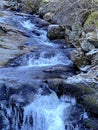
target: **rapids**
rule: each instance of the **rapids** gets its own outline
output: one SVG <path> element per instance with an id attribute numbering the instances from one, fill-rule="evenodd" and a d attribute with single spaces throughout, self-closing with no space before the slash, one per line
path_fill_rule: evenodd
<path id="1" fill-rule="evenodd" d="M 48 24 L 44 26 L 38 21 L 42 20 L 36 15 L 29 15 L 13 13 L 11 16 L 11 14 L 7 17 L 3 19 L 1 17 L 0 22 L 9 24 L 19 30 L 23 35 L 28 37 L 27 41 L 24 45 L 35 48 L 35 50 L 16 58 L 11 60 L 5 67 L 0 67 L 0 80 L 5 83 L 5 87 L 7 96 L 0 104 L 1 120 L 0 124 L 1 130 L 86 130 L 82 123 L 84 119 L 88 118 L 87 114 L 76 102 L 76 98 L 63 94 L 59 99 L 54 91 L 49 89 L 46 84 L 44 88 L 43 80 L 57 78 L 65 78 L 74 74 L 75 72 L 73 62 L 70 60 L 69 55 L 70 51 L 74 48 L 68 48 L 63 40 L 51 41 L 47 38 L 47 28 Z"/>

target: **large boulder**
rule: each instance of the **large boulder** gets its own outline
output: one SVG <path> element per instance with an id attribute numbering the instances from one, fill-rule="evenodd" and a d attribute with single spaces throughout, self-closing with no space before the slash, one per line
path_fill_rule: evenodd
<path id="1" fill-rule="evenodd" d="M 77 17 L 77 16 L 81 17 L 81 20 L 78 21 L 84 20 L 83 19 L 81 14 L 80 16 L 76 13 L 79 13 L 85 9 L 85 8 L 90 7 L 90 3 L 92 2 L 87 0 L 86 2 L 83 0 L 84 1 L 80 1 L 76 0 L 78 1 L 72 0 L 69 1 L 71 2 L 64 0 L 59 0 L 61 1 L 57 0 L 50 0 L 46 1 L 44 0 L 41 5 L 39 9 L 39 15 L 40 13 L 43 17 L 46 13 L 51 12 L 54 14 L 52 18 L 51 19 L 52 22 L 55 23 L 61 24 L 72 25 L 74 22 L 75 24 L 75 21 Z M 74 9 L 73 7 L 74 5 Z M 67 15 L 64 15 L 65 14 Z"/>
<path id="2" fill-rule="evenodd" d="M 76 76 L 69 77 L 68 79 L 64 80 L 63 85 L 64 86 L 63 89 L 66 93 L 66 91 L 72 94 L 76 95 L 76 97 L 78 97 L 80 102 L 83 104 L 84 104 L 85 108 L 87 108 L 91 113 L 98 114 L 98 102 L 97 104 L 98 100 L 98 65 L 95 65 L 97 66 L 90 68 L 90 67 L 86 70 L 89 72 L 85 73 L 81 73 Z"/>

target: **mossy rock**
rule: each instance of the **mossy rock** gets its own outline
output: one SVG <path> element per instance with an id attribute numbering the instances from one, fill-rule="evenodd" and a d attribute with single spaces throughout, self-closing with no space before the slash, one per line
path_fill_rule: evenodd
<path id="1" fill-rule="evenodd" d="M 82 101 L 83 103 L 86 107 L 91 113 L 98 114 L 98 93 L 93 93 L 95 94 L 89 94 L 82 97 Z"/>
<path id="2" fill-rule="evenodd" d="M 96 47 L 98 47 L 98 11 L 94 11 L 96 12 L 92 12 L 88 17 L 84 25 L 84 29 L 86 33 L 85 36 L 86 39 L 90 42 Z"/>
<path id="3" fill-rule="evenodd" d="M 94 30 L 95 28 L 98 28 L 98 11 L 93 12 L 89 15 L 84 25 L 84 27 L 91 29 L 91 30 Z M 90 27 L 90 28 L 89 27 Z"/>

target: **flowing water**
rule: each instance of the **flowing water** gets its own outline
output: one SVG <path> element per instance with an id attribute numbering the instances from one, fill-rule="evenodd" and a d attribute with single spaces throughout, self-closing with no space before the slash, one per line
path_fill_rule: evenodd
<path id="1" fill-rule="evenodd" d="M 74 97 L 63 95 L 62 95 L 59 100 L 55 92 L 51 92 L 51 94 L 47 95 L 45 95 L 35 94 L 34 101 L 28 105 L 23 108 L 23 111 L 16 103 L 16 106 L 10 106 L 9 110 L 8 108 L 7 110 L 7 114 L 4 122 L 6 127 L 2 130 L 86 130 L 82 123 L 84 122 L 82 121 L 88 118 L 87 112 L 83 112 L 83 111 L 80 107 L 76 105 L 76 101 Z M 12 118 L 11 122 L 10 123 L 8 119 L 10 119 Z M 4 106 L 1 107 L 4 109 Z"/>
<path id="2" fill-rule="evenodd" d="M 14 103 L 11 101 L 4 104 L 4 103 L 1 103 L 0 109 L 2 114 L 3 126 L 2 130 L 86 130 L 84 126 L 83 125 L 83 120 L 87 118 L 88 118 L 87 113 L 78 105 L 77 104 L 75 98 L 70 96 L 62 95 L 59 99 L 56 94 L 56 93 L 51 90 L 47 87 L 46 87 L 49 91 L 50 92 L 46 93 L 46 88 L 44 93 L 44 89 L 38 88 L 37 92 L 31 93 L 30 93 L 29 89 L 25 90 L 25 92 L 21 90 L 22 91 L 19 90 L 15 95 L 11 97 L 12 99 L 16 98 Z M 29 53 L 14 59 L 9 63 L 7 67 L 3 68 L 1 68 L 0 73 L 1 71 L 0 79 L 4 78 L 3 79 L 3 80 L 8 79 L 8 81 L 17 81 L 21 82 L 20 78 L 21 79 L 25 82 L 30 79 L 29 78 L 31 74 L 33 80 L 41 80 L 49 78 L 57 78 L 58 76 L 61 78 L 65 76 L 72 75 L 74 74 L 74 70 L 73 63 L 70 59 L 69 56 L 70 51 L 74 48 L 68 48 L 64 42 L 60 40 L 56 41 L 51 41 L 47 38 L 47 34 L 46 27 L 42 27 L 42 24 L 38 24 L 38 20 L 39 20 L 38 16 L 24 15 L 23 16 L 14 14 L 12 18 L 12 15 L 5 19 L 1 19 L 0 22 L 6 22 L 10 24 L 15 26 L 21 31 L 28 37 L 28 41 L 23 45 L 27 45 L 31 47 L 33 46 L 37 49 L 34 49 L 36 50 Z M 65 72 L 63 69 L 67 67 L 70 68 L 68 72 Z M 26 102 L 30 102 L 23 105 L 21 105 L 25 98 Z M 37 85 L 33 85 L 34 89 L 38 86 Z M 51 73 L 47 74 L 49 70 Z M 29 94 L 25 93 L 29 91 Z M 12 94 L 12 89 L 11 92 Z"/>

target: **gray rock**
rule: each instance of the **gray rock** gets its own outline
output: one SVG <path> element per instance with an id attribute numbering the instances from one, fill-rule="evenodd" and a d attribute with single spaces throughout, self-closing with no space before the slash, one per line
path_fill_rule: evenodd
<path id="1" fill-rule="evenodd" d="M 42 17 L 47 21 L 51 21 L 52 18 L 54 14 L 55 13 L 49 12 L 47 13 Z"/>
<path id="2" fill-rule="evenodd" d="M 53 39 L 61 39 L 65 37 L 65 29 L 62 27 L 58 25 L 49 25 L 48 29 L 48 33 L 47 34 L 48 38 Z"/>
<path id="3" fill-rule="evenodd" d="M 91 113 L 98 114 L 98 76 L 97 78 L 98 72 L 98 65 L 94 66 L 96 67 L 89 68 L 87 73 L 81 73 L 76 76 L 69 77 L 68 79 L 64 80 L 63 84 L 65 93 L 66 91 L 77 96 L 80 100 L 83 105 L 84 103 L 85 108 L 87 108 Z"/>
<path id="4" fill-rule="evenodd" d="M 93 49 L 95 49 L 95 46 L 86 40 L 83 40 L 80 44 L 82 49 L 83 49 L 84 52 L 87 52 Z"/>
<path id="5" fill-rule="evenodd" d="M 79 48 L 77 49 L 72 52 L 71 53 L 70 55 L 71 59 L 78 68 L 80 69 L 87 65 L 89 65 L 89 63 L 84 53 L 81 49 L 82 48 Z"/>

